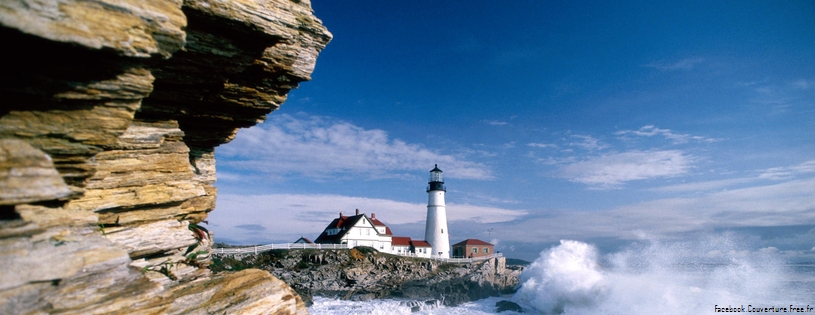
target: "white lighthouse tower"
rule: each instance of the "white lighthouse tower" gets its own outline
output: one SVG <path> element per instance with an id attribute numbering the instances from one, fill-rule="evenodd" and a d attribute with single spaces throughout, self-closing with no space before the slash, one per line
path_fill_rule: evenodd
<path id="1" fill-rule="evenodd" d="M 444 197 L 446 189 L 442 177 L 442 172 L 436 164 L 434 169 L 430 171 L 430 176 L 427 190 L 428 196 L 427 216 L 426 223 L 425 240 L 432 246 L 432 257 L 443 258 L 449 258 L 450 245 L 449 240 L 449 232 L 447 224 L 445 201 Z"/>

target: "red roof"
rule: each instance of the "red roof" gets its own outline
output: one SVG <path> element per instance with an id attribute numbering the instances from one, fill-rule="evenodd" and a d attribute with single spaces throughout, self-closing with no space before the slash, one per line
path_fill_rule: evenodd
<path id="1" fill-rule="evenodd" d="M 413 247 L 432 247 L 430 244 L 423 240 L 411 240 L 411 243 Z"/>
<path id="2" fill-rule="evenodd" d="M 457 246 L 476 245 L 484 245 L 493 246 L 495 245 L 476 239 L 468 239 L 461 242 L 457 243 L 451 246 Z"/>
<path id="3" fill-rule="evenodd" d="M 370 223 L 375 227 L 385 227 L 385 232 L 384 234 L 377 232 L 380 235 L 391 235 L 393 234 L 389 227 L 374 217 L 374 213 L 369 219 L 364 213 L 351 216 L 346 216 L 341 213 L 339 217 L 334 219 L 323 231 L 314 242 L 317 243 L 339 243 L 344 235 L 362 218 L 367 218 Z M 335 228 L 340 230 L 337 233 L 332 235 L 328 235 L 327 230 Z M 409 246 L 410 239 L 408 237 L 403 246 Z"/>
<path id="4" fill-rule="evenodd" d="M 313 244 L 315 243 L 308 238 L 302 237 L 300 238 L 296 241 L 294 242 L 297 243 L 301 241 L 301 240 L 305 243 L 309 244 Z"/>
<path id="5" fill-rule="evenodd" d="M 385 235 L 392 235 L 392 233 L 389 227 L 385 224 L 380 221 L 374 217 L 373 216 L 368 220 L 375 226 L 380 227 L 384 226 L 385 228 Z"/>
<path id="6" fill-rule="evenodd" d="M 410 246 L 411 239 L 409 238 L 411 237 L 405 237 L 393 236 L 392 239 L 392 246 Z"/>

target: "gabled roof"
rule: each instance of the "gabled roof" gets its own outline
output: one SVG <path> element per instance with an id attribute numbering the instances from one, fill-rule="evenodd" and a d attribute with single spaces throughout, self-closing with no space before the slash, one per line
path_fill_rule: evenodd
<path id="1" fill-rule="evenodd" d="M 369 219 L 374 226 L 378 227 L 382 227 L 384 226 L 386 231 L 385 234 L 386 235 L 392 235 L 392 233 L 389 227 L 383 223 L 373 216 Z"/>
<path id="2" fill-rule="evenodd" d="M 314 244 L 314 242 L 307 238 L 303 237 L 300 238 L 296 241 L 293 243 L 298 243 L 302 240 L 305 243 L 310 244 Z"/>
<path id="3" fill-rule="evenodd" d="M 458 243 L 457 243 L 451 246 L 460 246 L 473 245 L 482 246 L 484 245 L 493 246 L 495 245 L 476 239 L 467 239 L 463 241 Z"/>
<path id="4" fill-rule="evenodd" d="M 391 241 L 392 246 L 410 246 L 411 239 L 408 237 L 393 236 L 392 239 L 392 243 Z"/>
<path id="5" fill-rule="evenodd" d="M 335 218 L 324 230 L 318 237 L 315 241 L 315 243 L 338 243 L 347 232 L 352 227 L 362 218 L 364 217 L 364 213 L 359 215 L 351 216 L 340 216 L 339 218 Z M 330 229 L 336 229 L 341 229 L 337 234 L 332 235 L 328 235 L 327 231 Z"/>
<path id="6" fill-rule="evenodd" d="M 423 240 L 411 240 L 411 245 L 414 247 L 432 247 L 430 244 Z"/>

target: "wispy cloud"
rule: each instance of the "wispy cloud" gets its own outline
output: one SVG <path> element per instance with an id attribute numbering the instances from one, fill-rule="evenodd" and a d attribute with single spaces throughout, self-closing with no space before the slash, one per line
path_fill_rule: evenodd
<path id="1" fill-rule="evenodd" d="M 622 184 L 629 181 L 678 176 L 687 173 L 691 166 L 693 158 L 680 150 L 660 150 L 636 151 L 608 154 L 590 158 L 586 160 L 562 166 L 557 172 L 558 176 L 574 182 L 580 182 L 599 189 L 617 188 Z"/>
<path id="2" fill-rule="evenodd" d="M 489 125 L 498 126 L 508 125 L 509 123 L 504 121 L 488 120 L 481 121 Z"/>
<path id="3" fill-rule="evenodd" d="M 761 174 L 759 178 L 775 180 L 784 180 L 791 179 L 798 175 L 810 173 L 815 173 L 815 160 L 809 160 L 798 165 L 786 167 L 780 167 L 772 168 L 768 169 Z"/>
<path id="4" fill-rule="evenodd" d="M 658 128 L 653 125 L 648 125 L 636 130 L 624 130 L 615 132 L 615 135 L 630 135 L 650 137 L 659 135 L 674 142 L 674 144 L 679 144 L 686 143 L 690 141 L 713 142 L 719 141 L 722 139 L 711 138 L 686 134 L 682 134 L 673 132 L 669 129 L 664 129 Z"/>
<path id="5" fill-rule="evenodd" d="M 794 88 L 799 89 L 815 89 L 815 81 L 811 80 L 804 79 L 800 79 L 798 80 L 791 83 L 791 84 Z"/>
<path id="6" fill-rule="evenodd" d="M 593 137 L 589 135 L 572 135 L 569 137 L 580 140 L 575 142 L 569 142 L 567 145 L 575 147 L 579 147 L 588 150 L 601 150 L 609 147 L 605 144 L 600 141 L 600 140 Z"/>
<path id="7" fill-rule="evenodd" d="M 261 231 L 266 230 L 266 228 L 260 225 L 256 224 L 240 224 L 233 227 L 240 229 L 252 231 Z"/>
<path id="8" fill-rule="evenodd" d="M 288 115 L 275 115 L 265 124 L 254 128 L 241 130 L 239 135 L 233 142 L 218 149 L 219 156 L 223 158 L 218 162 L 233 168 L 278 175 L 297 174 L 317 178 L 337 178 L 352 174 L 356 176 L 362 175 L 368 178 L 397 178 L 414 171 L 426 171 L 429 166 L 439 164 L 444 170 L 447 177 L 484 180 L 493 178 L 491 170 L 483 164 L 470 161 L 464 157 L 439 153 L 428 149 L 419 144 L 410 144 L 398 139 L 390 139 L 386 131 L 377 129 L 365 129 L 347 122 L 339 121 L 324 117 L 312 117 L 299 118 Z"/>
<path id="9" fill-rule="evenodd" d="M 758 178 L 736 178 L 734 179 L 729 179 L 709 181 L 698 182 L 674 185 L 652 188 L 653 191 L 668 192 L 687 192 L 706 191 L 715 190 L 756 181 Z"/>
<path id="10" fill-rule="evenodd" d="M 549 143 L 529 143 L 526 145 L 530 147 L 543 148 L 558 148 L 558 145 Z"/>
<path id="11" fill-rule="evenodd" d="M 815 225 L 815 178 L 811 178 L 768 185 L 761 185 L 705 194 L 697 197 L 660 199 L 616 208 L 608 210 L 579 212 L 567 211 L 551 211 L 544 217 L 525 217 L 520 220 L 500 224 L 513 227 L 509 229 L 503 229 L 503 241 L 522 241 L 534 239 L 544 242 L 568 238 L 589 239 L 599 237 L 608 237 L 624 239 L 636 239 L 638 233 L 643 232 L 657 236 L 679 236 L 718 229 Z"/>
<path id="12" fill-rule="evenodd" d="M 342 211 L 346 215 L 353 215 L 355 208 L 367 214 L 375 213 L 377 218 L 390 226 L 405 224 L 423 223 L 426 218 L 426 204 L 405 202 L 384 199 L 322 194 L 307 195 L 303 194 L 236 195 L 228 194 L 218 194 L 218 208 L 211 213 L 208 219 L 211 224 L 216 227 L 216 236 L 231 240 L 266 239 L 270 241 L 277 240 L 286 240 L 293 241 L 300 236 L 315 237 Z M 462 221 L 487 224 L 511 221 L 526 215 L 526 211 L 462 204 L 448 203 L 447 208 L 448 219 L 451 223 Z M 405 235 L 421 239 L 424 235 Z M 395 230 L 396 235 L 401 231 Z"/>
<path id="13" fill-rule="evenodd" d="M 743 185 L 760 181 L 773 180 L 773 181 L 790 180 L 813 173 L 815 173 L 815 160 L 811 160 L 792 166 L 775 167 L 756 171 L 751 171 L 752 175 L 744 177 L 707 181 L 703 181 L 652 188 L 649 190 L 664 192 L 699 192 L 719 190 L 735 186 Z"/>
<path id="14" fill-rule="evenodd" d="M 688 58 L 673 62 L 665 61 L 658 61 L 643 65 L 643 66 L 653 68 L 664 71 L 689 70 L 693 69 L 697 65 L 704 62 L 706 59 L 697 57 L 695 58 Z"/>

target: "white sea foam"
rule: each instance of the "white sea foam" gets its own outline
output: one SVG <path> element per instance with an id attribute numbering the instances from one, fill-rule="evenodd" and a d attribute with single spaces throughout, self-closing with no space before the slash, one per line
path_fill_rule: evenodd
<path id="1" fill-rule="evenodd" d="M 309 309 L 310 314 L 315 315 L 336 315 L 357 314 L 386 315 L 384 314 L 439 315 L 482 315 L 495 314 L 495 303 L 499 301 L 509 299 L 509 297 L 500 298 L 496 297 L 481 300 L 464 304 L 454 307 L 447 307 L 435 305 L 421 305 L 415 313 L 410 305 L 411 301 L 390 300 L 392 299 L 357 302 L 336 300 L 322 297 L 314 297 L 314 303 Z M 518 313 L 512 312 L 505 312 L 500 314 L 512 315 Z"/>

